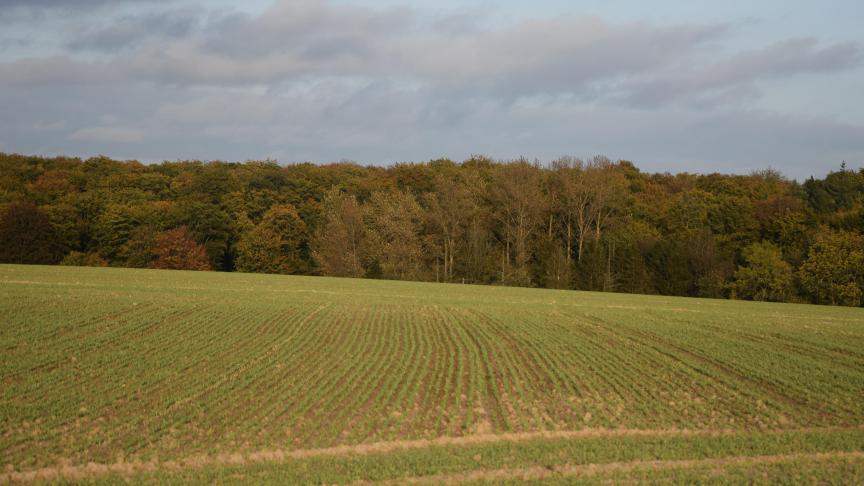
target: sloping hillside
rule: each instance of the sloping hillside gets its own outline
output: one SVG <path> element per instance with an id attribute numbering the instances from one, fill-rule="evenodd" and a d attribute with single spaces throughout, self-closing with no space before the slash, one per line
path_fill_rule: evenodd
<path id="1" fill-rule="evenodd" d="M 510 288 L 325 278 L 98 268 L 0 266 L 0 453 L 0 482 L 62 479 L 110 481 L 120 474 L 144 480 L 351 482 L 356 480 L 458 482 L 592 479 L 701 478 L 735 481 L 751 478 L 864 479 L 864 311 L 859 309 Z"/>

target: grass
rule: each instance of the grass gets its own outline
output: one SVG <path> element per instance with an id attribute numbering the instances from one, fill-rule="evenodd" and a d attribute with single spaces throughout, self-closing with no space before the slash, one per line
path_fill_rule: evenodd
<path id="1" fill-rule="evenodd" d="M 0 482 L 37 480 L 114 481 L 118 475 L 140 481 L 340 483 L 418 478 L 455 482 L 570 481 L 773 482 L 861 481 L 864 471 L 864 311 L 858 309 L 528 289 L 285 276 L 3 265 L 0 269 L 0 463 Z"/>

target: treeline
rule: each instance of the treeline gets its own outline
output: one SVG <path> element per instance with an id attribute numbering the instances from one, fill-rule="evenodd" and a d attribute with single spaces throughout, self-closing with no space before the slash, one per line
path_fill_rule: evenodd
<path id="1" fill-rule="evenodd" d="M 629 162 L 596 157 L 588 161 L 565 157 L 546 166 L 526 160 L 499 162 L 477 156 L 460 163 L 447 160 L 369 168 L 350 163 L 279 165 L 272 161 L 237 163 L 165 162 L 156 166 L 104 158 L 47 158 L 0 153 L 0 262 L 114 266 L 303 274 L 506 285 L 862 306 L 864 282 L 864 171 L 840 170 L 799 184 L 770 169 L 748 175 L 646 174 Z"/>

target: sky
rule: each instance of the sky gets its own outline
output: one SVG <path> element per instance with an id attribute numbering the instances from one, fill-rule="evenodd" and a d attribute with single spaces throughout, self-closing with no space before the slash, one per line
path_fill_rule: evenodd
<path id="1" fill-rule="evenodd" d="M 864 31 L 860 27 L 864 4 L 856 1 L 623 0 L 587 1 L 250 0 L 246 2 L 178 0 L 0 0 L 0 151 L 42 155 L 105 156 L 149 162 L 180 159 L 309 161 L 323 163 L 344 160 L 380 165 L 445 157 L 460 161 L 475 154 L 501 159 L 523 157 L 548 162 L 564 155 L 632 160 L 644 172 L 746 173 L 770 167 L 799 180 L 838 169 L 843 162 L 853 169 L 864 165 Z"/>

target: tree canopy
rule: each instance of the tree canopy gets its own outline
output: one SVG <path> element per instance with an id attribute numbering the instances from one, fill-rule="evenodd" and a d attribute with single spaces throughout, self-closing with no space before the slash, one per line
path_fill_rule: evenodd
<path id="1" fill-rule="evenodd" d="M 566 156 L 545 165 L 530 160 L 496 161 L 478 155 L 460 163 L 442 158 L 425 163 L 401 163 L 388 167 L 362 166 L 351 163 L 280 165 L 271 160 L 240 163 L 180 161 L 149 165 L 97 156 L 86 160 L 64 157 L 51 158 L 0 153 L 0 262 L 116 266 L 322 275 L 524 286 L 861 306 L 864 294 L 864 170 L 839 169 L 822 179 L 812 178 L 800 184 L 770 169 L 748 175 L 643 173 L 632 162 L 596 157 L 585 160 Z"/>

